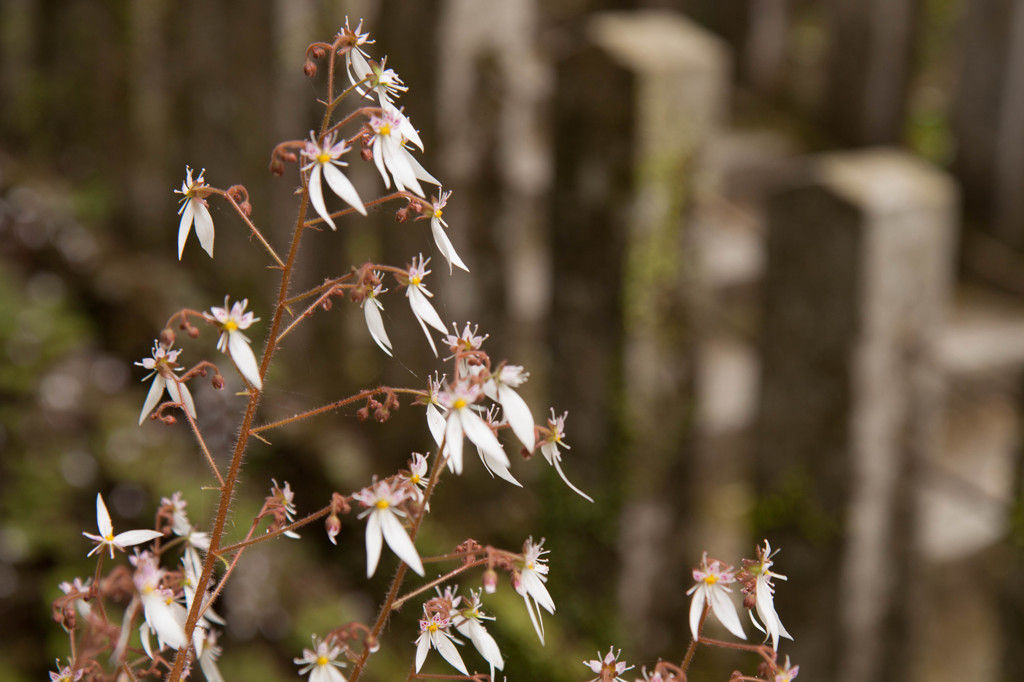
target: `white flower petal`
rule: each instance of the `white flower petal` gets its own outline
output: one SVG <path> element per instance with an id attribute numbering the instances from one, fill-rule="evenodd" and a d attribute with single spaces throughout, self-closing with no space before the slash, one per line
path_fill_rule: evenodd
<path id="1" fill-rule="evenodd" d="M 383 307 L 376 298 L 368 297 L 363 301 L 364 318 L 371 336 L 375 342 L 388 356 L 392 356 L 392 346 L 385 329 L 380 311 Z"/>
<path id="2" fill-rule="evenodd" d="M 498 397 L 506 418 L 516 436 L 531 453 L 535 447 L 535 423 L 529 408 L 527 404 L 515 390 L 502 383 L 498 388 Z"/>
<path id="3" fill-rule="evenodd" d="M 468 273 L 470 271 L 456 252 L 444 229 L 441 225 L 439 220 L 431 219 L 431 230 L 436 246 L 448 263 L 451 275 L 453 265 L 459 267 Z"/>
<path id="4" fill-rule="evenodd" d="M 320 171 L 321 165 L 316 163 L 310 171 L 309 182 L 309 198 L 319 216 L 335 231 L 337 228 L 326 207 L 322 194 L 321 175 Z"/>
<path id="5" fill-rule="evenodd" d="M 96 500 L 96 510 L 97 526 L 100 536 L 105 538 L 113 534 L 113 530 L 112 522 L 108 511 L 101 494 L 98 493 Z"/>
<path id="6" fill-rule="evenodd" d="M 555 605 L 551 597 L 539 575 L 534 570 L 524 569 L 521 573 L 521 581 L 523 588 L 533 599 L 537 604 L 553 615 L 555 611 Z"/>
<path id="7" fill-rule="evenodd" d="M 139 416 L 139 425 L 142 425 L 145 420 L 153 410 L 159 403 L 165 389 L 166 381 L 161 375 L 155 374 L 150 388 Z"/>
<path id="8" fill-rule="evenodd" d="M 195 212 L 194 221 L 196 234 L 203 249 L 213 258 L 214 242 L 214 227 L 213 220 L 208 207 L 197 199 L 192 201 L 198 202 Z"/>
<path id="9" fill-rule="evenodd" d="M 348 179 L 337 167 L 329 163 L 323 165 L 323 173 L 326 180 L 333 192 L 361 214 L 365 216 L 367 212 L 353 185 Z"/>
<path id="10" fill-rule="evenodd" d="M 708 593 L 713 612 L 718 619 L 732 634 L 741 639 L 746 640 L 746 636 L 744 632 L 734 604 L 729 597 L 727 592 L 721 588 L 716 588 L 712 586 L 707 588 Z"/>
<path id="11" fill-rule="evenodd" d="M 448 330 L 431 303 L 423 293 L 420 287 L 411 284 L 408 290 L 408 296 L 412 310 L 415 316 L 443 334 L 448 333 Z"/>
<path id="12" fill-rule="evenodd" d="M 120 547 L 126 547 L 138 545 L 162 537 L 162 533 L 152 530 L 133 530 L 121 533 L 114 537 L 113 543 Z"/>
<path id="13" fill-rule="evenodd" d="M 172 380 L 166 382 L 166 388 L 173 401 L 183 405 L 194 421 L 197 417 L 194 402 L 186 384 Z M 181 391 L 180 394 L 178 388 L 180 384 Z"/>
<path id="14" fill-rule="evenodd" d="M 425 660 L 430 648 L 430 643 L 429 632 L 423 631 L 417 640 L 416 666 L 416 671 L 419 672 Z"/>
<path id="15" fill-rule="evenodd" d="M 704 584 L 696 585 L 696 592 L 692 598 L 689 616 L 690 625 L 692 634 L 695 641 L 699 640 L 699 634 L 698 630 L 706 599 L 706 588 Z"/>
<path id="16" fill-rule="evenodd" d="M 543 646 L 545 644 L 544 631 L 542 617 L 540 612 L 532 602 L 528 595 L 524 595 L 524 599 L 528 612 L 530 618 L 536 632 Z"/>
<path id="17" fill-rule="evenodd" d="M 384 538 L 392 551 L 420 576 L 424 575 L 424 569 L 414 545 L 408 534 L 395 514 L 387 510 L 380 511 L 382 528 Z"/>
<path id="18" fill-rule="evenodd" d="M 448 462 L 450 467 L 455 474 L 461 474 L 463 467 L 463 428 L 461 416 L 462 410 L 453 410 L 448 414 L 445 436 L 445 446 L 448 452 L 449 457 Z"/>
<path id="19" fill-rule="evenodd" d="M 390 188 L 391 181 L 386 169 L 383 151 L 383 140 L 378 136 L 376 136 L 372 145 L 372 153 L 374 162 L 378 170 L 381 175 L 386 188 Z"/>
<path id="20" fill-rule="evenodd" d="M 509 462 L 507 456 L 502 461 L 496 460 L 482 450 L 477 448 L 478 452 L 483 463 L 488 472 L 519 487 L 523 487 L 521 483 L 513 477 L 509 470 Z"/>
<path id="21" fill-rule="evenodd" d="M 411 153 L 407 152 L 408 159 L 408 163 L 411 168 L 414 175 L 417 179 L 439 186 L 441 185 L 441 182 L 424 169 L 422 166 Z"/>
<path id="22" fill-rule="evenodd" d="M 555 456 L 552 460 L 553 465 L 559 475 L 567 486 L 585 499 L 593 503 L 594 501 L 591 497 L 578 488 L 568 480 L 560 465 L 560 457 Z"/>
<path id="23" fill-rule="evenodd" d="M 452 641 L 448 636 L 442 634 L 434 639 L 434 643 L 437 649 L 443 658 L 456 669 L 464 675 L 469 676 L 468 671 L 457 649 Z"/>
<path id="24" fill-rule="evenodd" d="M 456 628 L 461 632 L 469 637 L 478 651 L 491 667 L 493 680 L 493 669 L 503 670 L 504 660 L 496 641 L 489 633 L 484 626 L 474 619 L 467 619 Z"/>
<path id="25" fill-rule="evenodd" d="M 367 555 L 367 577 L 372 577 L 377 567 L 382 550 L 383 542 L 380 514 L 380 510 L 373 510 L 370 514 L 367 522 L 365 542 Z"/>
<path id="26" fill-rule="evenodd" d="M 184 204 L 179 225 L 178 243 L 179 259 L 180 261 L 183 254 L 183 250 L 189 233 L 191 229 L 194 217 L 194 212 L 193 201 L 190 197 Z"/>
<path id="27" fill-rule="evenodd" d="M 431 434 L 439 447 L 443 441 L 445 431 L 446 421 L 434 404 L 428 404 L 426 408 L 427 423 Z"/>
<path id="28" fill-rule="evenodd" d="M 258 365 L 254 353 L 244 335 L 236 331 L 228 331 L 228 353 L 244 378 L 257 389 L 262 389 L 262 382 L 260 378 Z"/>
<path id="29" fill-rule="evenodd" d="M 463 432 L 478 447 L 486 452 L 492 457 L 498 460 L 507 459 L 503 449 L 490 427 L 478 416 L 468 408 L 463 408 L 456 411 L 460 413 Z"/>

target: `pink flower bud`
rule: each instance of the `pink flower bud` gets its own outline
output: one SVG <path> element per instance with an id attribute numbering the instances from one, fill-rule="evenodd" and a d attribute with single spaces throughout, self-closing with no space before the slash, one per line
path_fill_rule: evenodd
<path id="1" fill-rule="evenodd" d="M 328 537 L 332 544 L 337 545 L 336 536 L 340 533 L 341 527 L 341 520 L 337 515 L 331 514 L 326 520 L 325 524 Z"/>
<path id="2" fill-rule="evenodd" d="M 483 575 L 483 588 L 486 594 L 492 594 L 496 592 L 498 577 L 497 571 L 490 567 L 486 569 Z"/>

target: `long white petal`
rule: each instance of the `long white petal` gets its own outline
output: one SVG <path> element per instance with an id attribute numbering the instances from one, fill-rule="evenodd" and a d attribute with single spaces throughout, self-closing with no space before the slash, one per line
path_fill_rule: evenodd
<path id="1" fill-rule="evenodd" d="M 201 203 L 199 203 L 195 211 L 194 221 L 196 234 L 203 249 L 213 258 L 214 244 L 214 226 L 212 217 L 207 206 Z"/>
<path id="2" fill-rule="evenodd" d="M 432 305 L 420 288 L 414 285 L 410 285 L 408 298 L 414 314 L 429 325 L 443 334 L 448 333 L 448 330 Z"/>
<path id="3" fill-rule="evenodd" d="M 181 391 L 179 395 L 179 383 L 173 379 L 166 382 L 167 390 L 173 401 L 183 405 L 188 412 L 192 419 L 196 419 L 196 412 L 193 400 L 186 384 L 182 383 L 180 385 Z"/>
<path id="4" fill-rule="evenodd" d="M 478 447 L 485 451 L 492 457 L 498 460 L 507 459 L 503 449 L 490 427 L 477 415 L 467 408 L 459 409 L 463 429 L 467 437 Z"/>
<path id="5" fill-rule="evenodd" d="M 437 351 L 435 343 L 430 333 L 430 330 L 427 328 L 422 319 L 417 316 L 416 315 L 416 319 L 425 335 L 431 347 L 433 353 L 437 358 Z"/>
<path id="6" fill-rule="evenodd" d="M 483 463 L 488 472 L 519 487 L 523 487 L 521 483 L 516 480 L 509 471 L 509 463 L 506 455 L 504 462 L 496 460 L 482 450 L 477 448 L 478 452 Z"/>
<path id="7" fill-rule="evenodd" d="M 421 668 L 425 660 L 430 648 L 430 643 L 429 632 L 423 631 L 417 640 L 416 667 L 417 673 Z"/>
<path id="8" fill-rule="evenodd" d="M 535 601 L 540 606 L 552 614 L 556 611 L 555 605 L 544 583 L 534 570 L 524 569 L 521 573 L 521 581 L 523 588 Z"/>
<path id="9" fill-rule="evenodd" d="M 228 353 L 245 379 L 257 389 L 262 389 L 262 382 L 259 375 L 259 367 L 249 343 L 240 332 L 228 331 Z"/>
<path id="10" fill-rule="evenodd" d="M 502 383 L 498 388 L 498 397 L 506 418 L 516 436 L 531 453 L 535 447 L 535 427 L 534 420 L 528 406 L 521 396 L 513 389 Z"/>
<path id="11" fill-rule="evenodd" d="M 383 154 L 383 141 L 381 137 L 376 136 L 372 145 L 372 153 L 374 162 L 378 170 L 381 175 L 386 188 L 390 188 L 391 181 L 386 169 Z"/>
<path id="12" fill-rule="evenodd" d="M 160 374 L 155 374 L 150 388 L 139 416 L 139 424 L 140 426 L 159 403 L 164 392 L 166 383 L 164 378 Z"/>
<path id="13" fill-rule="evenodd" d="M 504 661 L 497 643 L 484 626 L 474 619 L 470 618 L 462 622 L 457 628 L 461 633 L 469 637 L 478 651 L 492 668 L 492 680 L 494 667 L 502 671 L 504 665 Z"/>
<path id="14" fill-rule="evenodd" d="M 392 346 L 385 329 L 380 311 L 383 306 L 374 298 L 366 298 L 363 303 L 364 317 L 371 336 L 375 342 L 388 356 L 392 356 L 391 350 Z"/>
<path id="15" fill-rule="evenodd" d="M 463 438 L 464 436 L 461 415 L 462 410 L 452 410 L 449 414 L 447 420 L 445 436 L 445 447 L 447 448 L 449 456 L 448 462 L 451 469 L 455 474 L 461 474 L 463 467 Z"/>
<path id="16" fill-rule="evenodd" d="M 451 639 L 443 634 L 441 634 L 434 639 L 434 643 L 441 656 L 450 664 L 464 675 L 469 676 L 468 671 L 457 649 Z"/>
<path id="17" fill-rule="evenodd" d="M 427 423 L 431 434 L 439 447 L 443 441 L 446 423 L 446 421 L 434 404 L 428 404 L 426 408 Z"/>
<path id="18" fill-rule="evenodd" d="M 541 614 L 538 608 L 532 603 L 530 597 L 524 593 L 524 599 L 531 621 L 538 636 L 543 646 L 545 643 L 543 623 Z"/>
<path id="19" fill-rule="evenodd" d="M 702 584 L 697 586 L 696 592 L 691 601 L 689 616 L 690 625 L 692 634 L 695 641 L 699 639 L 699 634 L 698 630 L 706 599 L 706 586 Z"/>
<path id="20" fill-rule="evenodd" d="M 377 567 L 382 550 L 383 540 L 380 515 L 385 512 L 374 509 L 370 514 L 367 523 L 365 540 L 367 556 L 367 577 L 372 577 Z"/>
<path id="21" fill-rule="evenodd" d="M 109 513 L 100 493 L 97 493 L 96 506 L 97 526 L 100 535 L 104 538 L 112 534 L 113 528 Z"/>
<path id="22" fill-rule="evenodd" d="M 712 607 L 712 611 L 718 619 L 732 634 L 741 639 L 746 640 L 746 636 L 744 632 L 736 610 L 735 606 L 728 596 L 724 589 L 717 589 L 710 586 L 707 590 Z"/>
<path id="23" fill-rule="evenodd" d="M 455 250 L 444 229 L 438 220 L 431 219 L 431 230 L 436 246 L 448 263 L 451 275 L 453 265 L 459 267 L 465 271 L 470 272 L 468 268 L 464 263 Z"/>
<path id="24" fill-rule="evenodd" d="M 186 201 L 182 211 L 181 218 L 179 223 L 178 244 L 179 260 L 181 260 L 185 244 L 189 233 L 191 229 L 194 217 L 194 212 L 193 201 L 191 198 Z"/>
<path id="25" fill-rule="evenodd" d="M 570 482 L 562 470 L 560 464 L 560 457 L 555 457 L 553 460 L 553 465 L 559 475 L 567 486 L 585 499 L 593 503 L 594 501 L 591 497 L 578 488 Z"/>
<path id="26" fill-rule="evenodd" d="M 322 194 L 321 174 L 320 171 L 321 165 L 317 164 L 311 169 L 309 179 L 309 194 L 310 200 L 319 216 L 336 231 L 336 226 L 327 209 Z"/>
<path id="27" fill-rule="evenodd" d="M 425 573 L 423 566 L 413 543 L 408 534 L 395 514 L 389 511 L 385 510 L 380 512 L 383 535 L 388 545 L 396 555 L 418 574 L 422 577 Z"/>
<path id="28" fill-rule="evenodd" d="M 383 149 L 384 161 L 396 184 L 400 190 L 407 188 L 411 190 L 421 197 L 425 196 L 424 192 L 417 179 L 415 169 L 412 165 L 415 161 L 409 152 L 394 139 L 389 137 L 384 140 Z"/>
<path id="29" fill-rule="evenodd" d="M 324 177 L 333 192 L 360 213 L 365 216 L 367 212 L 353 185 L 343 173 L 336 167 L 332 164 L 324 164 L 323 169 Z"/>
<path id="30" fill-rule="evenodd" d="M 114 537 L 114 544 L 121 547 L 126 547 L 138 545 L 155 539 L 163 535 L 161 532 L 152 530 L 134 530 L 121 533 Z"/>
<path id="31" fill-rule="evenodd" d="M 441 185 L 441 182 L 424 169 L 415 157 L 411 153 L 407 152 L 409 164 L 415 177 L 420 180 L 439 186 Z"/>

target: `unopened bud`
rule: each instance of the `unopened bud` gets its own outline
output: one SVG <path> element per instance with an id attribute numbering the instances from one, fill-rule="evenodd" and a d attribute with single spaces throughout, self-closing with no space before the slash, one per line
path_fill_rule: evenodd
<path id="1" fill-rule="evenodd" d="M 168 425 L 172 425 L 176 423 L 176 418 L 172 415 L 167 415 L 161 418 L 164 423 Z"/>
<path id="2" fill-rule="evenodd" d="M 375 411 L 374 414 L 375 420 L 380 423 L 382 423 L 388 420 L 390 416 L 390 412 L 386 408 L 384 405 L 380 405 Z"/>
<path id="3" fill-rule="evenodd" d="M 212 377 L 211 382 L 215 389 L 220 390 L 224 388 L 225 384 L 224 378 L 221 374 L 217 373 Z"/>
<path id="4" fill-rule="evenodd" d="M 358 420 L 362 422 L 362 421 L 366 421 L 369 417 L 369 408 L 365 406 L 356 411 L 358 412 L 356 414 Z"/>
<path id="5" fill-rule="evenodd" d="M 326 53 L 324 49 L 318 46 L 313 48 L 312 54 L 315 59 L 320 59 L 324 57 Z"/>
<path id="6" fill-rule="evenodd" d="M 743 605 L 745 609 L 751 610 L 755 608 L 756 604 L 756 594 L 746 594 L 743 599 Z"/>
<path id="7" fill-rule="evenodd" d="M 363 160 L 368 161 L 372 160 L 373 156 L 372 149 L 366 147 L 362 147 L 360 151 L 360 155 Z"/>
<path id="8" fill-rule="evenodd" d="M 159 335 L 159 342 L 162 347 L 169 348 L 174 345 L 176 336 L 174 331 L 169 328 L 164 328 Z"/>
<path id="9" fill-rule="evenodd" d="M 198 338 L 200 332 L 198 328 L 190 325 L 187 331 L 188 335 L 192 338 Z"/>
<path id="10" fill-rule="evenodd" d="M 370 653 L 375 653 L 380 649 L 380 645 L 378 639 L 371 634 L 366 637 L 365 641 L 365 645 L 367 649 Z"/>
<path id="11" fill-rule="evenodd" d="M 307 61 L 304 63 L 303 70 L 307 77 L 314 77 L 317 71 L 317 67 L 315 63 L 311 61 Z"/>
<path id="12" fill-rule="evenodd" d="M 246 217 L 251 217 L 252 213 L 252 207 L 251 203 L 247 201 L 243 201 L 239 206 L 239 208 Z"/>
<path id="13" fill-rule="evenodd" d="M 488 594 L 494 594 L 497 588 L 498 576 L 497 572 L 492 567 L 488 567 L 484 572 L 482 581 L 484 592 Z"/>
<path id="14" fill-rule="evenodd" d="M 339 517 L 333 513 L 326 519 L 325 524 L 326 530 L 328 537 L 332 544 L 337 545 L 336 536 L 340 533 L 341 527 L 341 521 Z"/>
<path id="15" fill-rule="evenodd" d="M 285 168 L 282 160 L 276 158 L 271 161 L 269 168 L 272 175 L 280 177 L 284 175 Z"/>
<path id="16" fill-rule="evenodd" d="M 332 302 L 330 298 L 326 298 L 321 302 L 321 307 L 324 311 L 328 311 L 332 309 Z"/>
<path id="17" fill-rule="evenodd" d="M 409 216 L 409 212 L 407 207 L 399 209 L 395 212 L 395 219 L 397 223 L 402 224 L 408 221 Z"/>

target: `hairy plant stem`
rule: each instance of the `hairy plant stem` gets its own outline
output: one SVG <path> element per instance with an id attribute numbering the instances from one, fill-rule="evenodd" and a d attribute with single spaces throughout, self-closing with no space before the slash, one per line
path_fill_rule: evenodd
<path id="1" fill-rule="evenodd" d="M 228 472 L 220 489 L 220 499 L 214 525 L 210 535 L 210 545 L 196 589 L 199 598 L 193 600 L 185 625 L 186 642 L 191 642 L 193 633 L 197 625 L 207 589 L 213 576 L 217 561 L 218 553 L 235 488 L 247 448 L 251 427 L 261 395 L 261 391 L 252 389 L 244 415 Z M 282 270 L 278 299 L 260 368 L 260 378 L 264 378 L 277 347 L 282 317 L 284 313 L 290 283 L 304 226 L 309 200 L 308 188 L 302 192 L 298 215 L 287 260 Z M 189 655 L 189 644 L 178 650 L 173 667 L 167 678 L 168 682 L 179 682 Z"/>

